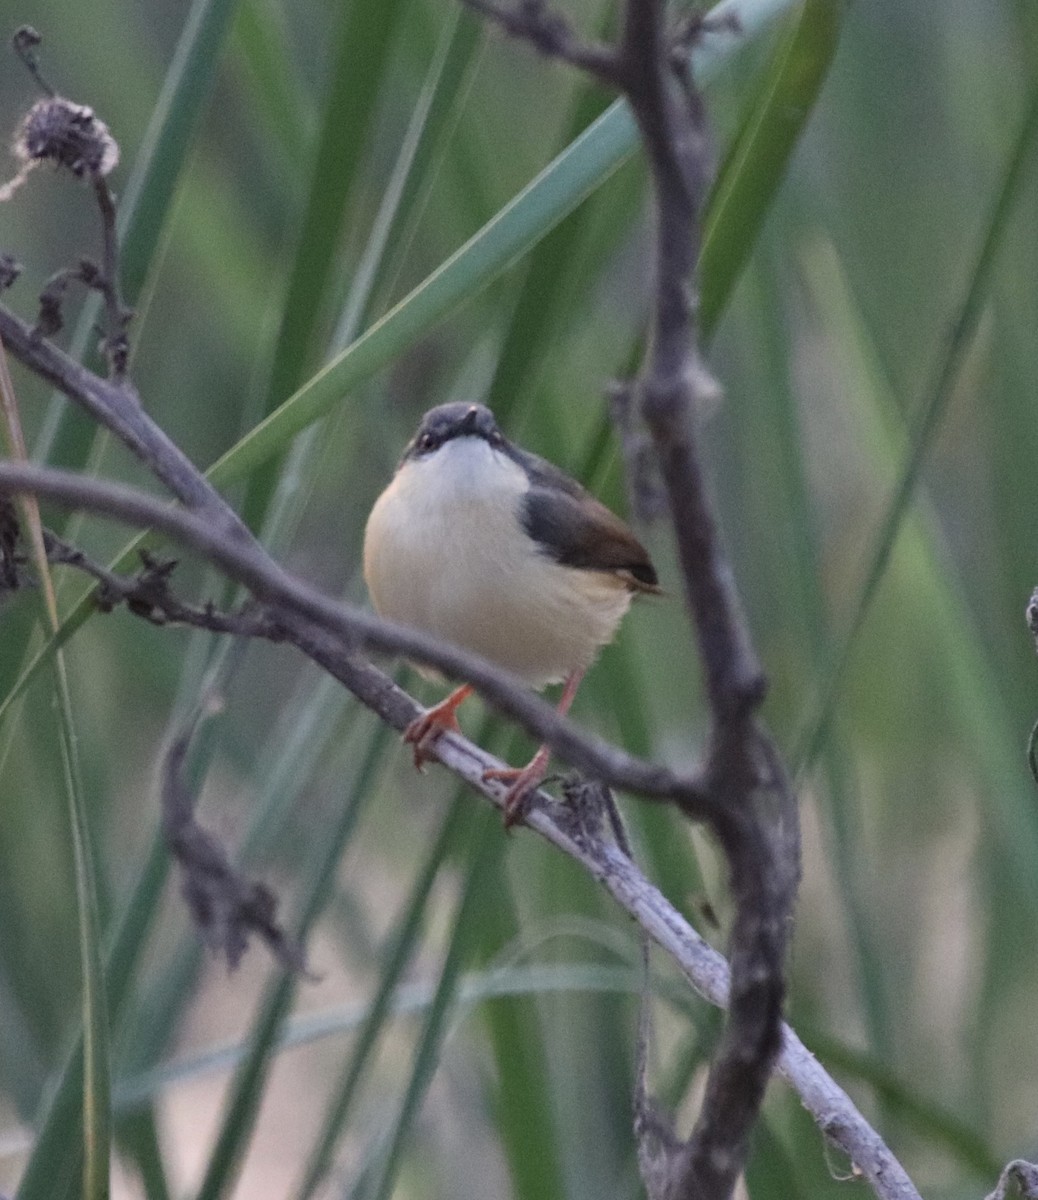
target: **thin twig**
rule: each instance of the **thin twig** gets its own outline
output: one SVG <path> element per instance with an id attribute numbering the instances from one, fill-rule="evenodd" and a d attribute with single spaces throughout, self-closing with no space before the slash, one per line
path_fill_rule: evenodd
<path id="1" fill-rule="evenodd" d="M 466 6 L 497 24 L 507 33 L 530 43 L 545 56 L 557 58 L 583 70 L 608 85 L 619 86 L 619 60 L 611 48 L 587 42 L 579 38 L 561 15 L 548 11 L 543 0 L 522 0 L 516 9 L 507 8 L 493 3 L 489 0 L 462 0 Z"/>
<path id="2" fill-rule="evenodd" d="M 232 611 L 220 611 L 210 602 L 202 606 L 187 604 L 172 592 L 169 582 L 177 561 L 158 559 L 145 550 L 140 551 L 142 570 L 131 576 L 119 574 L 93 561 L 80 549 L 65 541 L 48 529 L 44 533 L 48 561 L 52 564 L 68 566 L 84 573 L 101 584 L 94 596 L 97 607 L 107 612 L 122 604 L 134 615 L 155 625 L 180 625 L 238 637 L 259 638 L 275 642 L 285 640 L 284 630 L 268 612 L 250 603 Z"/>
<path id="3" fill-rule="evenodd" d="M 33 79 L 45 95 L 53 97 L 56 93 L 43 76 L 40 70 L 36 49 L 43 39 L 36 29 L 28 25 L 23 25 L 16 30 L 11 40 L 13 50 Z"/>
<path id="4" fill-rule="evenodd" d="M 173 741 L 164 758 L 162 774 L 163 829 L 168 846 L 182 869 L 182 892 L 205 939 L 214 951 L 225 956 L 231 969 L 237 966 L 252 934 L 261 938 L 282 965 L 297 972 L 306 969 L 302 949 L 292 942 L 276 920 L 277 897 L 261 882 L 247 879 L 234 868 L 224 850 L 196 819 L 196 796 L 186 779 L 184 768 L 190 741 L 206 706 L 203 701 L 194 717 Z"/>
<path id="5" fill-rule="evenodd" d="M 1009 1193 L 1009 1189 L 1015 1185 L 1022 1200 L 1038 1200 L 1038 1165 L 1022 1160 L 1014 1160 L 1005 1167 L 994 1191 L 989 1194 L 986 1200 L 1005 1200 Z"/>
<path id="6" fill-rule="evenodd" d="M 130 350 L 127 330 L 133 311 L 124 306 L 121 296 L 119 246 L 115 203 L 106 178 L 98 174 L 93 177 L 92 184 L 101 219 L 103 255 L 102 282 L 101 290 L 105 305 L 107 330 L 102 345 L 109 364 L 112 379 L 118 382 L 125 376 Z"/>

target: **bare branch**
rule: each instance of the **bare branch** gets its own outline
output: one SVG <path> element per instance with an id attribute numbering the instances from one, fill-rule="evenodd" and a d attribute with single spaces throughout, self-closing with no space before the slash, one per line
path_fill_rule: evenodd
<path id="1" fill-rule="evenodd" d="M 607 47 L 581 40 L 559 14 L 548 11 L 544 0 L 523 0 L 514 8 L 500 6 L 488 0 L 463 0 L 464 4 L 495 23 L 509 35 L 528 42 L 544 55 L 562 60 L 613 86 L 619 86 L 619 64 L 616 54 Z"/>
<path id="2" fill-rule="evenodd" d="M 1022 1160 L 1014 1160 L 1005 1167 L 994 1191 L 989 1194 L 986 1200 L 1006 1200 L 1010 1188 L 1015 1184 L 1022 1200 L 1038 1200 L 1038 1165 Z"/>
<path id="3" fill-rule="evenodd" d="M 163 829 L 168 847 L 182 868 L 182 891 L 199 928 L 212 949 L 224 955 L 232 969 L 238 965 L 252 933 L 260 937 L 283 966 L 296 971 L 306 969 L 301 948 L 294 944 L 276 921 L 277 900 L 273 892 L 263 884 L 246 879 L 235 870 L 221 846 L 198 822 L 195 813 L 196 797 L 185 780 L 183 767 L 196 721 L 191 721 L 169 748 L 163 763 L 162 780 Z"/>
<path id="4" fill-rule="evenodd" d="M 239 637 L 255 637 L 270 641 L 284 641 L 284 629 L 265 611 L 251 603 L 234 611 L 220 612 L 210 602 L 201 607 L 182 602 L 172 591 L 170 585 L 171 575 L 177 564 L 175 560 L 158 559 L 142 548 L 140 552 L 142 569 L 132 577 L 118 574 L 91 560 L 83 551 L 60 538 L 50 530 L 44 530 L 44 538 L 49 562 L 74 568 L 88 575 L 101 585 L 95 594 L 95 603 L 105 613 L 123 604 L 131 613 L 155 625 L 181 625 Z"/>
<path id="5" fill-rule="evenodd" d="M 98 173 L 91 180 L 101 219 L 103 255 L 102 285 L 101 289 L 105 305 L 107 330 L 102 343 L 102 349 L 109 363 L 111 377 L 117 381 L 122 379 L 127 367 L 130 348 L 127 330 L 133 314 L 122 302 L 119 278 L 120 271 L 115 202 L 106 179 Z"/>
<path id="6" fill-rule="evenodd" d="M 649 523 L 665 515 L 668 510 L 668 499 L 663 489 L 655 448 L 641 422 L 637 408 L 635 390 L 629 382 L 614 381 L 607 390 L 613 427 L 619 440 L 627 487 L 629 510 L 640 522 Z"/>

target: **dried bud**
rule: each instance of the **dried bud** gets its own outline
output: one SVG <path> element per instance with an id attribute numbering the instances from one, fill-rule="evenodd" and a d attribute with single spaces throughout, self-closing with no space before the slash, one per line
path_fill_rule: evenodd
<path id="1" fill-rule="evenodd" d="M 92 109 L 56 96 L 41 99 L 26 114 L 16 135 L 13 152 L 25 163 L 51 161 L 66 168 L 78 177 L 104 177 L 115 167 L 119 158 L 119 148 L 105 124 L 95 116 Z"/>

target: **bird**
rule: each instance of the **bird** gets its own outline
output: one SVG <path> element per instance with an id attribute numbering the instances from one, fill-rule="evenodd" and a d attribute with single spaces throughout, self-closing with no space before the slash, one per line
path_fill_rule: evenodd
<path id="1" fill-rule="evenodd" d="M 372 507 L 364 534 L 363 573 L 376 613 L 479 655 L 538 690 L 562 682 L 558 712 L 567 713 L 582 679 L 601 647 L 610 642 L 636 594 L 659 594 L 658 575 L 648 552 L 625 522 L 557 466 L 506 439 L 488 406 L 461 401 L 442 404 L 425 413 L 391 480 Z M 418 768 L 430 757 L 431 746 L 444 730 L 460 731 L 456 710 L 474 689 L 466 683 L 410 723 L 404 734 Z M 543 745 L 525 767 L 488 769 L 482 778 L 507 782 L 503 814 L 507 828 L 524 818 L 529 797 L 545 777 L 550 750 Z"/>

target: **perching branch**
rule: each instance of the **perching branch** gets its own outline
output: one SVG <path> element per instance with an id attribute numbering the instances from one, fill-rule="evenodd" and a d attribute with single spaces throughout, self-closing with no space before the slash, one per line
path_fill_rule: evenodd
<path id="1" fill-rule="evenodd" d="M 253 637 L 275 642 L 284 640 L 284 630 L 265 611 L 250 603 L 228 612 L 219 611 L 210 601 L 202 606 L 191 605 L 179 599 L 170 586 L 172 574 L 178 563 L 174 560 L 157 558 L 143 548 L 139 553 L 142 567 L 134 576 L 123 575 L 97 564 L 82 551 L 48 530 L 43 531 L 48 560 L 51 564 L 72 567 L 91 577 L 100 585 L 94 595 L 94 602 L 101 611 L 109 612 L 122 604 L 134 615 L 154 625 L 180 625 L 238 637 Z"/>

